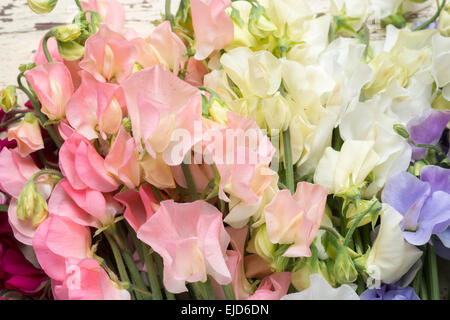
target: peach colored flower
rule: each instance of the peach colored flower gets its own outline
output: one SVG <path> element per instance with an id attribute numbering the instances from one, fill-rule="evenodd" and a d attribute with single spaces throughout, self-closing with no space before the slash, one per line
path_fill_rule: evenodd
<path id="1" fill-rule="evenodd" d="M 40 127 L 39 120 L 31 114 L 27 114 L 24 119 L 20 123 L 13 127 L 8 129 L 8 140 L 16 140 L 18 145 L 18 151 L 21 156 L 24 157 L 28 156 L 31 153 L 44 148 L 44 144 L 41 133 Z"/>

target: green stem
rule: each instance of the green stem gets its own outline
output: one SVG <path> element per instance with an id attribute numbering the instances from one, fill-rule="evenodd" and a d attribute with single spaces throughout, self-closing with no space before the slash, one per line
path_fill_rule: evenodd
<path id="1" fill-rule="evenodd" d="M 357 228 L 354 233 L 355 234 L 354 241 L 356 252 L 359 254 L 363 254 L 363 247 L 361 237 L 360 231 Z"/>
<path id="2" fill-rule="evenodd" d="M 122 251 L 122 255 L 124 259 L 132 278 L 134 284 L 139 288 L 146 291 L 147 288 L 141 277 L 140 273 L 136 266 L 133 258 L 131 254 L 128 250 Z M 139 294 L 141 300 L 145 300 L 147 298 L 141 294 Z"/>
<path id="3" fill-rule="evenodd" d="M 52 31 L 48 31 L 45 35 L 42 42 L 43 51 L 46 58 L 48 62 L 53 62 L 53 60 L 49 51 L 47 43 L 48 41 L 53 35 Z"/>
<path id="4" fill-rule="evenodd" d="M 197 298 L 201 297 L 201 299 L 206 300 L 215 300 L 215 299 L 211 284 L 209 279 L 207 279 L 207 281 L 203 283 L 204 282 L 198 282 L 192 283 L 192 287 Z"/>
<path id="5" fill-rule="evenodd" d="M 171 11 L 171 0 L 166 0 L 165 3 L 165 19 L 169 21 L 173 27 L 174 24 L 173 17 Z"/>
<path id="6" fill-rule="evenodd" d="M 75 0 L 75 2 L 80 11 L 83 12 L 84 11 L 82 6 L 79 0 Z"/>
<path id="7" fill-rule="evenodd" d="M 181 165 L 185 178 L 188 188 L 189 192 L 191 196 L 191 200 L 194 201 L 199 200 L 199 198 L 196 187 L 195 183 L 191 174 L 190 169 L 188 164 L 182 163 Z"/>
<path id="8" fill-rule="evenodd" d="M 150 186 L 154 195 L 158 202 L 160 202 L 164 201 L 163 197 L 162 197 L 160 192 L 156 187 L 151 184 L 150 185 Z"/>
<path id="9" fill-rule="evenodd" d="M 441 12 L 444 8 L 446 3 L 446 0 L 443 0 L 441 4 L 438 8 L 437 12 L 428 20 L 413 30 L 413 31 L 417 31 L 422 30 L 429 26 L 432 23 L 439 17 Z"/>
<path id="10" fill-rule="evenodd" d="M 339 243 L 341 243 L 343 238 L 334 228 L 332 228 L 324 226 L 320 226 L 319 230 L 323 230 L 329 233 L 334 236 Z"/>
<path id="11" fill-rule="evenodd" d="M 112 237 L 106 232 L 104 233 L 109 244 L 112 250 L 120 276 L 120 280 L 126 282 L 130 283 L 130 280 L 128 275 L 119 249 L 116 243 Z"/>
<path id="12" fill-rule="evenodd" d="M 153 297 L 152 293 L 148 291 L 138 287 L 135 285 L 131 284 L 130 287 L 137 292 L 142 295 L 146 296 L 150 299 L 144 299 L 146 300 L 150 300 Z"/>
<path id="13" fill-rule="evenodd" d="M 33 106 L 35 112 L 44 128 L 45 128 L 56 145 L 59 149 L 62 145 L 62 143 L 60 139 L 56 133 L 53 129 L 49 124 L 45 126 L 44 125 L 46 122 L 46 116 L 41 112 L 39 103 L 36 101 L 33 95 L 29 90 L 24 87 L 21 80 L 24 75 L 23 73 L 20 73 L 17 78 L 18 85 L 19 89 L 23 91 L 27 96 Z"/>
<path id="14" fill-rule="evenodd" d="M 290 138 L 290 134 L 289 130 L 287 130 L 283 132 L 283 136 L 284 154 L 285 165 L 286 185 L 291 192 L 291 194 L 295 194 L 294 172 L 293 174 L 292 152 Z"/>
<path id="15" fill-rule="evenodd" d="M 0 205 L 0 212 L 8 212 L 9 205 L 2 205 L 4 204 Z"/>
<path id="16" fill-rule="evenodd" d="M 144 260 L 147 271 L 148 278 L 151 288 L 153 295 L 153 299 L 156 300 L 162 300 L 162 296 L 161 289 L 159 283 L 159 281 L 156 274 L 156 268 L 154 262 L 152 258 L 152 254 L 150 251 L 151 249 L 146 245 L 142 244 L 143 249 L 144 253 Z"/>
<path id="17" fill-rule="evenodd" d="M 379 202 L 373 202 L 372 205 L 358 216 L 357 216 L 355 220 L 348 231 L 345 237 L 343 244 L 344 246 L 348 246 L 349 243 L 355 230 L 363 218 L 372 211 L 373 207 Z"/>
<path id="18" fill-rule="evenodd" d="M 21 114 L 19 115 L 18 115 L 0 124 L 0 128 L 6 127 L 7 126 L 19 120 L 25 116 L 25 114 Z"/>
<path id="19" fill-rule="evenodd" d="M 433 300 L 440 300 L 439 282 L 437 264 L 435 249 L 434 245 L 429 244 L 428 246 L 427 259 L 427 267 L 429 275 L 429 285 L 430 299 Z"/>
<path id="20" fill-rule="evenodd" d="M 222 286 L 225 296 L 227 300 L 236 300 L 234 292 L 232 285 L 233 284 L 230 284 Z"/>

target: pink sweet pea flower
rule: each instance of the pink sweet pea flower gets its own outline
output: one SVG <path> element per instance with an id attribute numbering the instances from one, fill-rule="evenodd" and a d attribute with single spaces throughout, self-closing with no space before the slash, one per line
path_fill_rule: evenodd
<path id="1" fill-rule="evenodd" d="M 190 84 L 197 87 L 202 86 L 204 81 L 204 77 L 209 71 L 208 69 L 203 62 L 198 60 L 193 57 L 191 57 L 188 62 L 187 71 L 185 81 Z"/>
<path id="2" fill-rule="evenodd" d="M 146 184 L 141 185 L 138 192 L 134 190 L 129 190 L 122 193 L 116 194 L 114 198 L 121 203 L 127 207 L 124 213 L 124 217 L 133 229 L 137 232 L 141 227 L 144 224 L 152 217 L 159 208 L 159 204 L 152 191 L 150 185 Z"/>
<path id="3" fill-rule="evenodd" d="M 245 299 L 249 297 L 251 293 L 251 286 L 245 274 L 244 263 L 245 247 L 245 243 L 248 231 L 248 227 L 247 226 L 240 229 L 234 229 L 228 226 L 226 229 L 231 238 L 231 244 L 234 250 L 227 250 L 227 265 L 230 271 L 232 279 L 232 284 L 234 292 L 235 298 L 239 300 Z"/>
<path id="4" fill-rule="evenodd" d="M 171 26 L 169 21 L 165 21 L 155 28 L 150 36 L 145 39 L 138 37 L 131 41 L 135 44 L 138 51 L 138 61 L 145 69 L 156 65 L 162 65 L 171 70 L 177 75 L 181 64 L 181 63 L 185 61 L 187 50 L 182 40 L 171 30 Z"/>
<path id="5" fill-rule="evenodd" d="M 292 244 L 283 255 L 286 257 L 311 257 L 310 245 L 319 230 L 320 225 L 325 208 L 326 200 L 328 191 L 323 187 L 305 182 L 298 183 L 296 192 L 293 197 L 288 190 L 283 190 L 279 192 L 268 206 L 264 210 L 268 236 L 271 242 L 275 244 Z"/>
<path id="6" fill-rule="evenodd" d="M 70 72 L 64 64 L 60 62 L 53 62 L 38 66 L 25 73 L 27 79 L 36 93 L 41 104 L 41 111 L 51 120 L 62 120 L 65 116 L 65 110 L 67 102 L 74 92 L 74 86 Z"/>
<path id="7" fill-rule="evenodd" d="M 67 272 L 66 267 L 66 259 L 70 258 L 83 259 L 89 256 L 91 245 L 91 234 L 89 228 L 78 224 L 67 218 L 55 215 L 51 215 L 37 228 L 33 241 L 33 247 L 38 261 L 42 268 L 49 277 L 58 281 L 64 281 Z"/>
<path id="8" fill-rule="evenodd" d="M 196 188 L 199 193 L 202 193 L 208 185 L 211 179 L 214 178 L 214 174 L 211 168 L 208 164 L 197 164 L 193 163 L 195 159 L 192 159 L 191 164 L 188 164 L 191 174 L 195 183 Z M 172 172 L 175 180 L 178 185 L 184 188 L 188 188 L 184 174 L 181 166 L 175 166 L 171 168 Z"/>
<path id="9" fill-rule="evenodd" d="M 186 152 L 196 143 L 194 134 L 195 124 L 201 124 L 201 98 L 199 90 L 183 81 L 163 67 L 159 65 L 149 69 L 145 69 L 135 73 L 126 81 L 122 85 L 124 90 L 129 117 L 132 123 L 133 136 L 139 152 L 142 152 L 141 142 L 143 141 L 147 152 L 155 159 L 157 153 L 163 153 L 164 162 L 169 165 L 180 165 Z M 181 147 L 178 140 L 172 140 L 180 137 L 171 137 L 177 129 L 183 129 L 183 133 L 188 133 L 190 137 L 183 137 Z"/>
<path id="10" fill-rule="evenodd" d="M 101 24 L 98 32 L 87 40 L 85 44 L 85 53 L 84 58 L 80 61 L 79 66 L 94 76 L 99 81 L 104 82 L 115 81 L 120 83 L 129 77 L 132 73 L 137 57 L 137 51 L 134 45 L 119 34 L 108 28 L 105 24 Z"/>
<path id="11" fill-rule="evenodd" d="M 173 293 L 180 293 L 188 290 L 184 282 L 205 282 L 209 273 L 219 284 L 224 285 L 231 282 L 231 276 L 226 263 L 226 249 L 231 239 L 224 229 L 221 212 L 205 201 L 198 201 L 191 203 L 176 203 L 172 200 L 161 202 L 161 207 L 139 230 L 137 234 L 139 239 L 151 246 L 164 260 L 164 284 L 166 289 Z"/>
<path id="12" fill-rule="evenodd" d="M 18 145 L 18 151 L 21 156 L 25 157 L 34 152 L 38 150 L 44 149 L 44 144 L 41 133 L 39 121 L 35 116 L 28 117 L 29 114 L 27 114 L 24 119 L 18 124 L 8 130 L 8 140 L 16 140 Z"/>
<path id="13" fill-rule="evenodd" d="M 53 293 L 56 300 L 130 300 L 130 295 L 127 290 L 120 288 L 118 284 L 111 280 L 105 270 L 99 264 L 97 260 L 91 258 L 79 259 L 70 258 L 65 261 L 66 267 L 66 271 L 64 279 L 60 281 L 53 281 L 52 285 L 53 289 Z"/>
<path id="14" fill-rule="evenodd" d="M 85 71 L 81 71 L 80 74 L 82 81 L 80 86 L 67 103 L 66 112 L 67 120 L 74 129 L 85 137 L 90 140 L 98 138 L 98 130 L 105 140 L 108 135 L 115 134 L 119 129 L 122 119 L 122 108 L 120 102 L 120 96 L 119 92 L 120 88 L 117 84 L 107 83 L 97 81 L 91 74 Z"/>
<path id="15" fill-rule="evenodd" d="M 140 185 L 141 177 L 141 172 L 139 162 L 139 157 L 134 140 L 128 132 L 121 126 L 112 146 L 110 151 L 105 159 L 105 166 L 108 171 L 115 176 L 131 190 Z"/>
<path id="16" fill-rule="evenodd" d="M 275 273 L 263 279 L 261 283 L 258 288 L 253 295 L 248 298 L 248 300 L 279 300 L 287 294 L 290 285 L 291 277 L 291 272 L 284 272 L 282 273 Z"/>
<path id="17" fill-rule="evenodd" d="M 198 60 L 203 60 L 210 56 L 214 51 L 223 49 L 227 45 L 232 43 L 234 38 L 234 27 L 232 19 L 226 14 L 225 9 L 231 5 L 231 0 L 191 0 L 191 5 L 192 21 L 196 38 L 195 50 L 197 51 L 195 57 Z"/>
<path id="18" fill-rule="evenodd" d="M 17 149 L 12 149 L 4 148 L 0 153 L 0 189 L 17 199 L 25 185 L 32 176 L 39 171 L 39 168 L 36 166 L 31 157 L 21 157 Z"/>
<path id="19" fill-rule="evenodd" d="M 116 215 L 122 210 L 122 206 L 118 202 L 114 200 L 111 194 L 105 194 L 90 188 L 79 190 L 75 190 L 66 179 L 62 179 L 55 187 L 49 199 L 48 208 L 52 214 L 68 218 L 77 223 L 84 226 L 90 226 L 98 228 L 109 225 L 113 222 Z"/>
<path id="20" fill-rule="evenodd" d="M 62 62 L 64 61 L 62 57 L 60 55 L 58 49 L 57 42 L 55 38 L 51 37 L 47 42 L 47 47 L 51 56 L 54 62 L 55 61 Z M 48 61 L 44 53 L 43 48 L 43 41 L 44 37 L 43 37 L 40 42 L 39 46 L 34 58 L 34 62 L 38 65 L 42 65 L 47 63 Z"/>
<path id="21" fill-rule="evenodd" d="M 256 123 L 253 119 L 248 119 L 233 112 L 227 112 L 228 119 L 227 126 L 215 126 L 205 132 L 203 140 L 205 144 L 206 155 L 214 162 L 221 177 L 219 193 L 219 198 L 227 202 L 231 200 L 225 195 L 225 191 L 249 204 L 257 204 L 263 194 L 265 189 L 269 186 L 275 173 L 269 169 L 269 165 L 274 154 L 275 150 L 268 137 L 264 135 Z"/>
<path id="22" fill-rule="evenodd" d="M 85 1 L 81 2 L 82 6 L 85 11 L 89 10 L 97 12 L 102 20 L 106 23 L 110 29 L 116 32 L 120 32 L 125 24 L 125 11 L 123 7 L 118 0 L 88 0 L 87 2 Z"/>
<path id="23" fill-rule="evenodd" d="M 110 192 L 114 191 L 119 187 L 119 183 L 108 173 L 105 167 L 104 160 L 97 152 L 87 139 L 74 132 L 72 136 L 64 142 L 59 152 L 59 163 L 61 171 L 74 189 L 79 190 L 90 188 L 102 192 Z"/>

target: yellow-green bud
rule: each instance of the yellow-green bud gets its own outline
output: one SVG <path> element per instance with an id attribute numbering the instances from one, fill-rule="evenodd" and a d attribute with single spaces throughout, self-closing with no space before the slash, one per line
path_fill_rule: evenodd
<path id="1" fill-rule="evenodd" d="M 357 203 L 352 203 L 349 207 L 346 214 L 347 222 L 347 228 L 350 228 L 353 223 L 358 216 L 367 210 L 372 207 L 371 211 L 366 214 L 361 220 L 358 224 L 357 227 L 363 226 L 371 222 L 374 224 L 378 218 L 382 206 L 378 203 L 373 204 L 379 200 L 373 199 L 371 200 L 358 200 Z"/>
<path id="2" fill-rule="evenodd" d="M 227 122 L 227 114 L 230 109 L 218 102 L 217 99 L 211 99 L 214 101 L 210 101 L 210 106 L 208 110 L 211 117 L 215 122 L 222 124 L 226 124 Z"/>
<path id="3" fill-rule="evenodd" d="M 60 41 L 65 42 L 71 41 L 76 39 L 80 36 L 81 32 L 81 27 L 77 24 L 70 24 L 68 25 L 64 25 L 56 27 L 52 29 L 53 36 L 54 36 L 56 40 Z"/>
<path id="4" fill-rule="evenodd" d="M 253 5 L 250 13 L 249 26 L 248 26 L 250 33 L 257 37 L 262 39 L 266 38 L 271 34 L 277 31 L 277 27 L 271 22 L 266 13 L 264 7 L 259 5 L 254 7 Z"/>
<path id="5" fill-rule="evenodd" d="M 127 117 L 125 117 L 124 119 L 123 117 L 122 124 L 124 128 L 127 132 L 131 132 L 132 128 L 131 120 Z"/>
<path id="6" fill-rule="evenodd" d="M 17 216 L 19 220 L 24 220 L 32 218 L 34 210 L 35 200 L 34 202 L 35 197 L 35 193 L 37 192 L 36 188 L 33 182 L 29 181 L 22 190 L 20 194 L 18 199 Z"/>
<path id="7" fill-rule="evenodd" d="M 47 203 L 43 197 L 38 191 L 36 194 L 35 201 L 34 210 L 32 218 L 32 227 L 37 228 L 40 224 L 46 220 L 49 214 L 48 210 L 48 206 Z"/>
<path id="8" fill-rule="evenodd" d="M 16 90 L 15 86 L 8 86 L 1 91 L 1 96 L 0 105 L 2 110 L 6 113 L 10 111 L 16 106 L 17 102 L 17 97 Z"/>
<path id="9" fill-rule="evenodd" d="M 74 41 L 63 42 L 61 41 L 57 41 L 58 45 L 58 50 L 61 57 L 66 60 L 70 61 L 74 61 L 78 60 L 83 57 L 84 53 L 84 46 L 81 45 Z"/>
<path id="10" fill-rule="evenodd" d="M 268 235 L 266 229 L 266 225 L 262 225 L 256 233 L 254 243 L 255 249 L 257 254 L 266 260 L 272 261 L 273 257 L 274 257 L 275 245 L 269 240 Z"/>
<path id="11" fill-rule="evenodd" d="M 352 259 L 350 255 L 345 247 L 339 246 L 338 253 L 335 261 L 334 268 L 334 275 L 337 282 L 342 284 L 349 283 L 353 283 L 358 278 L 358 273 Z"/>
<path id="12" fill-rule="evenodd" d="M 57 4 L 58 0 L 27 0 L 29 8 L 34 12 L 38 14 L 43 14 L 51 12 Z"/>
<path id="13" fill-rule="evenodd" d="M 439 93 L 434 100 L 432 104 L 432 108 L 439 110 L 450 110 L 450 101 L 447 100 L 442 94 L 443 93 Z"/>
<path id="14" fill-rule="evenodd" d="M 399 124 L 395 124 L 393 127 L 395 132 L 402 137 L 406 139 L 408 139 L 410 136 L 409 132 L 407 130 L 404 125 Z"/>
<path id="15" fill-rule="evenodd" d="M 311 259 L 306 259 L 304 261 L 299 262 L 304 265 L 300 267 L 297 268 L 299 269 L 294 268 L 294 270 L 291 274 L 291 281 L 293 286 L 299 291 L 305 290 L 305 289 L 309 288 L 310 284 L 310 276 L 312 273 Z"/>

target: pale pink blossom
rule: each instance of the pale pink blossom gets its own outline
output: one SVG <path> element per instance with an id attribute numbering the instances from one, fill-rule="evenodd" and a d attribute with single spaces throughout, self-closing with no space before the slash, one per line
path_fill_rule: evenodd
<path id="1" fill-rule="evenodd" d="M 128 78 L 132 73 L 137 57 L 137 51 L 134 45 L 123 37 L 122 35 L 113 31 L 105 24 L 101 24 L 97 33 L 89 38 L 85 44 L 85 53 L 84 58 L 80 61 L 79 66 L 94 76 L 98 81 L 105 82 L 121 82 Z"/>
<path id="2" fill-rule="evenodd" d="M 137 60 L 145 69 L 159 64 L 171 70 L 177 75 L 181 65 L 186 59 L 187 49 L 183 42 L 171 29 L 170 22 L 166 21 L 156 27 L 152 32 L 150 36 L 145 39 L 138 37 L 131 41 L 135 44 L 138 51 L 138 58 Z"/>
<path id="3" fill-rule="evenodd" d="M 110 192 L 114 191 L 119 187 L 119 183 L 108 172 L 105 167 L 105 161 L 102 156 L 99 155 L 93 145 L 85 138 L 75 132 L 74 132 L 72 136 L 65 141 L 59 152 L 59 163 L 61 171 L 74 189 L 79 190 L 89 188 L 102 192 Z"/>
<path id="4" fill-rule="evenodd" d="M 231 276 L 226 263 L 226 251 L 230 238 L 223 225 L 221 212 L 215 207 L 204 201 L 198 201 L 191 203 L 176 203 L 172 200 L 161 202 L 161 208 L 138 230 L 138 238 L 152 247 L 164 260 L 164 284 L 166 289 L 173 293 L 188 291 L 184 282 L 205 282 L 209 273 L 219 284 L 224 285 L 231 282 Z"/>
<path id="5" fill-rule="evenodd" d="M 98 138 L 99 132 L 105 140 L 108 135 L 116 134 L 119 129 L 122 119 L 122 113 L 120 87 L 116 84 L 100 82 L 95 79 L 92 75 L 85 71 L 80 72 L 82 81 L 80 86 L 67 103 L 66 112 L 67 119 L 71 126 L 78 132 L 90 140 Z"/>
<path id="6" fill-rule="evenodd" d="M 18 145 L 18 151 L 21 156 L 25 157 L 34 152 L 40 150 L 44 148 L 44 144 L 41 133 L 39 121 L 37 118 L 33 117 L 31 119 L 27 119 L 27 115 L 26 118 L 16 125 L 8 129 L 8 140 L 16 140 Z"/>
<path id="7" fill-rule="evenodd" d="M 125 10 L 118 0 L 90 0 L 81 2 L 82 6 L 85 11 L 89 10 L 97 12 L 105 24 L 112 30 L 116 32 L 120 32 L 125 24 Z"/>
<path id="8" fill-rule="evenodd" d="M 36 230 L 33 240 L 33 247 L 40 265 L 47 275 L 51 278 L 58 281 L 63 281 L 66 277 L 66 259 L 72 258 L 83 259 L 89 256 L 91 245 L 91 234 L 88 227 L 82 226 L 65 217 L 50 215 Z"/>
<path id="9" fill-rule="evenodd" d="M 56 300 L 130 300 L 130 293 L 126 290 L 120 287 L 118 283 L 112 281 L 104 269 L 99 264 L 97 260 L 90 258 L 79 259 L 73 258 L 69 258 L 65 260 L 66 272 L 64 278 L 60 281 L 52 281 L 53 294 Z"/>
<path id="10" fill-rule="evenodd" d="M 57 42 L 55 38 L 52 37 L 48 39 L 47 43 L 47 47 L 52 58 L 55 61 L 63 62 L 64 61 L 62 57 L 60 55 L 58 49 Z M 44 37 L 43 37 L 40 42 L 38 49 L 34 57 L 34 62 L 38 65 L 46 64 L 48 61 L 44 53 L 43 48 L 43 41 Z"/>
<path id="11" fill-rule="evenodd" d="M 53 62 L 40 65 L 25 73 L 26 78 L 36 93 L 41 104 L 41 111 L 51 120 L 60 120 L 64 118 L 66 105 L 75 90 L 70 72 L 64 64 L 60 62 Z"/>
<path id="12" fill-rule="evenodd" d="M 324 187 L 304 182 L 298 183 L 296 192 L 293 197 L 289 190 L 285 190 L 279 191 L 272 201 L 264 210 L 265 217 L 268 236 L 271 242 L 275 244 L 292 244 L 283 255 L 286 257 L 311 257 L 310 246 L 319 229 L 324 212 L 328 192 Z"/>
<path id="13" fill-rule="evenodd" d="M 227 45 L 232 43 L 234 38 L 234 27 L 232 19 L 226 14 L 225 9 L 232 5 L 230 0 L 191 0 L 191 5 L 192 21 L 196 38 L 195 48 L 197 52 L 195 57 L 199 60 L 203 60 L 210 56 L 215 51 L 223 49 Z"/>

